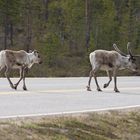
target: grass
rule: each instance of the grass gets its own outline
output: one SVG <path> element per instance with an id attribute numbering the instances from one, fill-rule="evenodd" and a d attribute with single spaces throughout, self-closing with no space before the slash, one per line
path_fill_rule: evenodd
<path id="1" fill-rule="evenodd" d="M 86 114 L 70 115 L 60 116 L 56 116 L 37 118 L 21 118 L 5 120 L 0 120 L 0 140 L 54 140 L 139 140 L 140 138 L 140 114 L 139 110 L 132 110 L 130 111 L 113 111 L 94 113 Z"/>

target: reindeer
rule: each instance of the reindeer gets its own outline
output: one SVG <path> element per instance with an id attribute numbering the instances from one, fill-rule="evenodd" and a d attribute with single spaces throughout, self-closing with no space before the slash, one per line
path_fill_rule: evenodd
<path id="1" fill-rule="evenodd" d="M 127 47 L 128 55 L 127 55 L 119 50 L 116 44 L 113 44 L 113 46 L 115 50 L 111 51 L 103 50 L 96 50 L 89 55 L 90 61 L 92 68 L 92 70 L 90 71 L 88 84 L 87 89 L 89 91 L 91 91 L 90 85 L 92 77 L 93 75 L 94 77 L 97 88 L 98 91 L 102 91 L 98 84 L 96 75 L 97 71 L 101 70 L 106 71 L 109 78 L 109 80 L 108 82 L 104 84 L 104 88 L 108 87 L 111 81 L 112 81 L 112 77 L 111 73 L 113 73 L 114 79 L 114 90 L 115 92 L 119 92 L 118 88 L 117 87 L 117 77 L 116 77 L 118 70 L 124 69 L 128 69 L 134 71 L 136 71 L 138 69 L 136 63 L 135 64 L 136 59 L 135 58 L 132 54 L 130 48 L 130 44 L 128 41 Z"/>
<path id="2" fill-rule="evenodd" d="M 25 83 L 25 72 L 26 70 L 31 68 L 35 62 L 36 63 L 41 64 L 42 62 L 42 60 L 38 52 L 35 49 L 33 52 L 27 53 L 26 51 L 22 50 L 18 51 L 8 50 L 3 50 L 1 51 L 0 52 L 0 70 L 3 70 L 1 69 L 6 68 L 5 71 L 5 75 L 8 80 L 11 87 L 11 88 L 16 89 L 17 89 L 17 87 L 22 79 L 23 79 L 23 90 L 27 90 Z M 12 69 L 19 69 L 20 73 L 20 78 L 16 84 L 15 83 L 14 85 L 10 79 L 9 74 Z"/>

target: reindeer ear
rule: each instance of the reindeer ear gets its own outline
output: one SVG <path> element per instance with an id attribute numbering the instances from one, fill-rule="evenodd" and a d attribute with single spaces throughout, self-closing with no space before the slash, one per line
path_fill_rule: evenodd
<path id="1" fill-rule="evenodd" d="M 34 55 L 37 55 L 39 53 L 37 52 L 39 51 L 35 50 L 33 51 Z"/>
<path id="2" fill-rule="evenodd" d="M 29 53 L 32 53 L 34 51 L 30 50 L 29 49 Z"/>

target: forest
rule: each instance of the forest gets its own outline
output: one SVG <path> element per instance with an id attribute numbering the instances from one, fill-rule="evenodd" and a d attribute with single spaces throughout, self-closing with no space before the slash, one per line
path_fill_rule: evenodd
<path id="1" fill-rule="evenodd" d="M 89 57 L 89 53 L 97 49 L 113 50 L 112 44 L 116 43 L 123 52 L 127 53 L 126 46 L 127 42 L 131 42 L 132 52 L 136 54 L 140 54 L 140 0 L 0 0 L 0 50 L 7 49 L 16 50 L 20 50 L 22 49 L 28 52 L 30 50 L 38 50 L 42 57 L 43 61 L 43 65 L 34 65 L 30 72 L 28 74 L 29 76 L 50 77 L 82 76 L 88 76 L 90 70 Z M 122 72 L 123 75 L 132 74 L 132 72 Z"/>

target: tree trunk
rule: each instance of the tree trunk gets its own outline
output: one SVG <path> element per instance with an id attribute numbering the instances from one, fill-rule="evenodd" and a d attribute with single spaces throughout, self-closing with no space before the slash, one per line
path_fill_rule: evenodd
<path id="1" fill-rule="evenodd" d="M 28 6 L 27 13 L 27 30 L 26 43 L 26 50 L 28 53 L 31 47 L 32 35 L 32 31 L 31 18 L 32 18 L 31 15 L 31 5 L 30 1 L 27 1 L 27 8 Z"/>
<path id="2" fill-rule="evenodd" d="M 11 22 L 9 26 L 11 27 L 9 27 L 10 29 L 10 43 L 12 47 L 13 45 L 13 23 Z"/>
<path id="3" fill-rule="evenodd" d="M 44 16 L 46 21 L 48 20 L 48 6 L 49 0 L 44 0 L 45 10 Z"/>
<path id="4" fill-rule="evenodd" d="M 7 18 L 5 18 L 4 33 L 4 49 L 7 49 L 7 43 L 8 35 L 8 31 Z"/>
<path id="5" fill-rule="evenodd" d="M 7 49 L 7 45 L 8 33 L 8 1 L 6 0 L 5 5 L 6 5 L 5 8 L 5 17 L 4 20 L 5 18 L 4 25 L 4 49 Z"/>
<path id="6" fill-rule="evenodd" d="M 85 0 L 85 16 L 86 28 L 86 32 L 85 39 L 86 37 L 85 42 L 86 42 L 85 45 L 88 51 L 90 40 L 90 6 L 89 8 L 90 4 L 90 0 Z"/>

